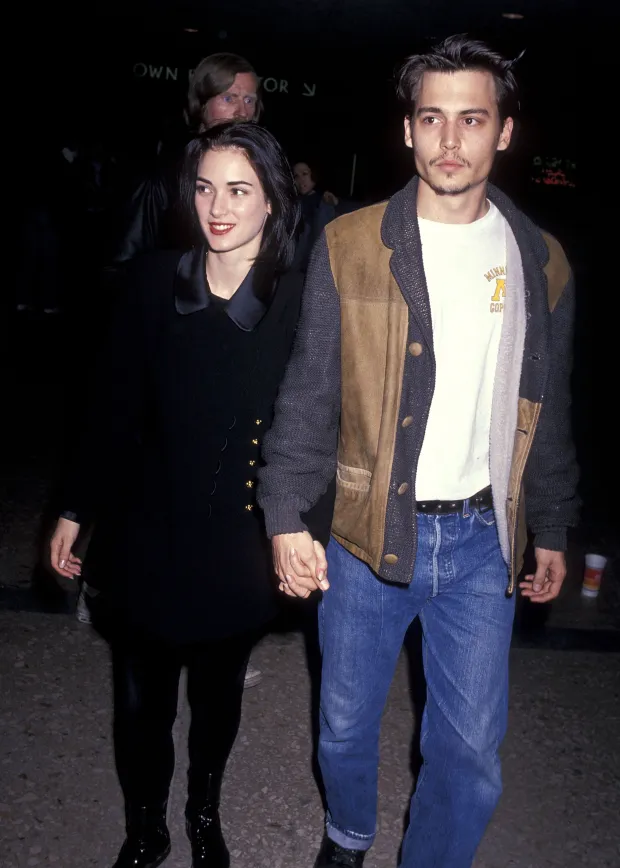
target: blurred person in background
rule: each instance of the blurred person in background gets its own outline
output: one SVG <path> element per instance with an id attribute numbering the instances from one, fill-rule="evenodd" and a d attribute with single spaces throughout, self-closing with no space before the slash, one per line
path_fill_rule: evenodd
<path id="1" fill-rule="evenodd" d="M 228 121 L 246 122 L 259 120 L 262 110 L 258 76 L 250 63 L 238 55 L 230 53 L 217 53 L 204 58 L 193 72 L 188 91 L 185 118 L 190 134 L 210 129 L 215 125 Z M 167 143 L 163 142 L 158 146 L 159 158 L 155 172 L 140 183 L 129 201 L 123 223 L 122 236 L 113 258 L 116 264 L 127 262 L 140 253 L 157 249 L 171 249 L 186 240 L 180 237 L 179 222 L 173 209 L 178 197 L 178 176 L 181 156 L 177 142 L 173 142 L 171 151 Z"/>
<path id="2" fill-rule="evenodd" d="M 311 251 L 316 241 L 325 227 L 338 216 L 355 210 L 361 206 L 349 200 L 339 198 L 330 191 L 325 191 L 321 188 L 319 170 L 314 162 L 299 161 L 294 164 L 293 171 L 296 188 L 300 198 L 301 208 L 301 220 L 294 263 L 294 267 L 304 272 L 307 267 Z"/>

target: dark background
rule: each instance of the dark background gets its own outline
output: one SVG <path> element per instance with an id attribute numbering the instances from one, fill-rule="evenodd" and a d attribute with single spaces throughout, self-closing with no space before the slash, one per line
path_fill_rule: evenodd
<path id="1" fill-rule="evenodd" d="M 516 69 L 522 88 L 522 113 L 512 150 L 498 163 L 494 179 L 542 226 L 556 234 L 565 246 L 579 280 L 575 351 L 575 426 L 582 466 L 585 534 L 616 533 L 618 468 L 615 405 L 620 388 L 615 319 L 615 288 L 603 304 L 585 240 L 592 220 L 584 204 L 582 181 L 577 171 L 579 132 L 598 123 L 595 106 L 583 108 L 583 93 L 595 72 L 612 73 L 614 20 L 606 3 L 578 4 L 573 0 L 476 0 L 466 3 L 394 0 L 275 0 L 194 2 L 114 0 L 86 7 L 68 2 L 52 16 L 21 10 L 10 33 L 14 64 L 9 92 L 10 112 L 27 142 L 65 145 L 70 137 L 96 139 L 113 152 L 132 177 L 154 156 L 157 140 L 182 134 L 181 116 L 189 71 L 203 56 L 215 51 L 233 51 L 248 57 L 265 81 L 265 125 L 280 138 L 291 158 L 319 163 L 327 186 L 341 196 L 350 194 L 353 159 L 356 166 L 353 198 L 372 202 L 390 195 L 411 176 L 410 154 L 402 144 L 402 115 L 394 96 L 394 71 L 404 57 L 451 33 L 464 32 L 486 39 L 511 58 L 526 50 Z M 522 20 L 505 19 L 504 12 L 522 13 Z"/>

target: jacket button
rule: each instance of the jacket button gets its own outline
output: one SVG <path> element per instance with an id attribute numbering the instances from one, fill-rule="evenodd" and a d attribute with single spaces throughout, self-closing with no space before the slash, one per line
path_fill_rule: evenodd
<path id="1" fill-rule="evenodd" d="M 389 565 L 395 565 L 398 561 L 398 556 L 394 554 L 387 554 L 384 558 L 385 563 Z"/>
<path id="2" fill-rule="evenodd" d="M 405 494 L 408 490 L 409 488 L 409 484 L 407 483 L 403 483 L 399 486 L 398 490 L 398 494 L 401 495 Z"/>
<path id="3" fill-rule="evenodd" d="M 258 439 L 254 438 L 253 440 L 252 438 L 252 444 L 256 446 L 260 444 L 259 443 Z"/>
<path id="4" fill-rule="evenodd" d="M 414 421 L 412 416 L 408 416 L 403 419 L 403 420 L 401 424 L 403 428 L 408 428 L 413 422 Z"/>
<path id="5" fill-rule="evenodd" d="M 417 357 L 421 355 L 423 351 L 423 347 L 421 343 L 417 342 L 412 342 L 408 348 L 409 352 L 412 356 Z"/>

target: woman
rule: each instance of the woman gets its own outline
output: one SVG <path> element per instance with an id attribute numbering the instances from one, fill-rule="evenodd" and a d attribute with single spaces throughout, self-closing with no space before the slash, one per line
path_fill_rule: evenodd
<path id="1" fill-rule="evenodd" d="M 300 198 L 301 210 L 301 222 L 298 234 L 299 238 L 294 260 L 293 267 L 305 273 L 312 248 L 326 225 L 337 217 L 355 210 L 360 206 L 352 201 L 340 199 L 328 191 L 323 192 L 319 189 L 317 170 L 307 162 L 300 161 L 294 164 L 293 171 L 295 186 Z"/>
<path id="2" fill-rule="evenodd" d="M 127 836 L 114 868 L 150 868 L 161 864 L 171 850 L 165 811 L 174 763 L 172 735 L 181 667 L 188 666 L 188 698 L 192 716 L 189 738 L 190 764 L 186 816 L 194 867 L 226 868 L 230 861 L 219 823 L 218 805 L 223 772 L 239 726 L 244 674 L 255 637 L 274 614 L 276 589 L 267 541 L 253 498 L 262 437 L 270 422 L 298 318 L 301 291 L 300 276 L 284 273 L 291 259 L 298 214 L 291 171 L 275 138 L 253 123 L 219 125 L 188 144 L 182 182 L 184 210 L 193 220 L 201 242 L 186 254 L 155 253 L 131 265 L 130 286 L 103 358 L 89 430 L 66 487 L 65 508 L 51 543 L 52 564 L 63 577 L 79 575 L 82 562 L 71 553 L 82 525 L 96 518 L 86 564 L 105 592 L 95 599 L 95 617 L 104 597 L 113 664 L 115 761 L 126 804 Z M 323 540 L 329 535 L 329 505 L 308 519 Z"/>

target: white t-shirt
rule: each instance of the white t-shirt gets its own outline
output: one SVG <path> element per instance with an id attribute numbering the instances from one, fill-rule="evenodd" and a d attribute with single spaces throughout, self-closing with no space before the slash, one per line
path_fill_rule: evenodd
<path id="1" fill-rule="evenodd" d="M 419 218 L 424 267 L 430 299 L 436 367 L 436 382 L 416 477 L 416 497 L 417 501 L 465 499 L 490 484 L 489 458 L 491 407 L 506 288 L 506 222 L 496 207 L 489 202 L 489 210 L 482 218 L 470 224 L 444 224 Z"/>

